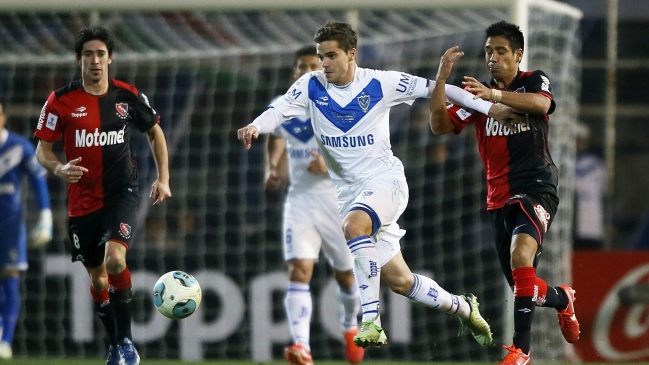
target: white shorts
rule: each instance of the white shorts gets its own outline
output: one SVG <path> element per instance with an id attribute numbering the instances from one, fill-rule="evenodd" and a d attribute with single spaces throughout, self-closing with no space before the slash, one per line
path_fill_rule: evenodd
<path id="1" fill-rule="evenodd" d="M 345 216 L 350 210 L 362 210 L 369 214 L 373 222 L 372 237 L 379 255 L 380 265 L 384 265 L 400 252 L 400 239 L 404 236 L 406 231 L 400 228 L 397 221 L 406 208 L 409 197 L 408 185 L 402 170 L 397 170 L 392 174 L 385 174 L 372 178 L 356 189 L 342 189 L 339 196 L 339 208 L 341 216 Z"/>
<path id="2" fill-rule="evenodd" d="M 342 229 L 342 221 L 338 211 L 335 193 L 329 194 L 311 194 L 305 193 L 289 194 L 284 205 L 283 234 L 283 245 L 285 262 L 295 259 L 318 259 L 321 247 L 330 266 L 337 271 L 347 271 L 352 270 L 353 264 L 351 252 L 348 248 Z"/>

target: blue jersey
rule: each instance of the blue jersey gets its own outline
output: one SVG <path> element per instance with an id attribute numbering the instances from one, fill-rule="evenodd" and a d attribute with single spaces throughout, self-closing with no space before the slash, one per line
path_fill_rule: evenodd
<path id="1" fill-rule="evenodd" d="M 25 238 L 25 227 L 21 199 L 21 188 L 23 179 L 26 175 L 32 186 L 39 209 L 50 209 L 50 201 L 45 178 L 45 170 L 36 160 L 34 147 L 26 138 L 0 129 L 0 228 L 2 232 L 0 242 L 0 250 L 6 250 L 8 245 L 24 244 Z"/>

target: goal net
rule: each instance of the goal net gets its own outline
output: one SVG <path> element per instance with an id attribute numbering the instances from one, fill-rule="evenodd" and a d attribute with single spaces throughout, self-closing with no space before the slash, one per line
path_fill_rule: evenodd
<path id="1" fill-rule="evenodd" d="M 561 172 L 560 194 L 562 203 L 545 246 L 539 274 L 555 285 L 570 281 L 571 232 L 574 156 L 571 134 L 580 90 L 579 57 L 579 14 L 561 4 L 530 1 L 494 1 L 492 8 L 458 0 L 454 6 L 443 0 L 439 9 L 429 5 L 415 10 L 363 9 L 354 12 L 323 10 L 214 10 L 198 8 L 180 11 L 68 10 L 1 11 L 0 17 L 0 92 L 9 116 L 8 128 L 31 136 L 48 93 L 79 77 L 79 66 L 74 62 L 73 43 L 78 28 L 92 23 L 109 27 L 117 38 L 110 75 L 138 86 L 160 114 L 169 145 L 173 198 L 158 207 L 151 207 L 147 192 L 156 172 L 146 139 L 137 133 L 132 143 L 141 177 L 142 193 L 137 229 L 128 257 L 135 288 L 133 333 L 141 355 L 145 358 L 280 360 L 283 347 L 290 341 L 283 308 L 283 294 L 288 280 L 282 261 L 280 236 L 283 194 L 264 191 L 263 143 L 258 140 L 248 152 L 236 141 L 236 130 L 252 121 L 274 97 L 285 92 L 289 85 L 294 51 L 311 41 L 316 29 L 330 19 L 349 21 L 360 31 L 359 63 L 364 67 L 399 70 L 430 78 L 435 76 L 440 57 L 447 48 L 458 44 L 467 54 L 458 62 L 450 83 L 459 85 L 463 74 L 487 80 L 488 74 L 483 57 L 485 27 L 502 19 L 520 23 L 526 32 L 525 61 L 528 69 L 543 69 L 552 81 L 558 107 L 551 119 L 551 152 Z M 509 342 L 511 327 L 506 311 L 510 296 L 495 256 L 485 204 L 484 172 L 472 130 L 456 136 L 433 136 L 429 129 L 426 101 L 419 101 L 412 107 L 394 107 L 391 117 L 393 150 L 404 162 L 412 196 L 400 223 L 408 232 L 402 241 L 403 255 L 414 272 L 426 272 L 451 292 L 475 293 L 500 345 Z M 49 182 L 55 218 L 55 239 L 47 249 L 30 251 L 30 269 L 23 278 L 23 306 L 14 342 L 15 356 L 99 357 L 104 355 L 103 330 L 92 314 L 87 275 L 80 264 L 70 264 L 67 235 L 66 186 L 51 176 Z M 468 334 L 458 336 L 459 321 L 441 312 L 411 304 L 407 299 L 385 292 L 384 321 L 391 345 L 367 352 L 370 359 L 494 361 L 503 355 L 500 348 L 480 348 Z M 330 270 L 320 261 L 311 284 L 314 300 L 312 344 L 314 359 L 343 359 L 335 290 Z M 177 268 L 194 274 L 204 288 L 204 301 L 196 314 L 182 321 L 172 322 L 154 312 L 150 290 L 159 276 Z M 535 359 L 562 359 L 564 347 L 553 310 L 538 310 L 533 334 Z"/>

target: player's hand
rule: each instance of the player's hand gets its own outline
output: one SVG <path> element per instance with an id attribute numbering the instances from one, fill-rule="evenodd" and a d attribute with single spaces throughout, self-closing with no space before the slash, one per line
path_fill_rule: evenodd
<path id="1" fill-rule="evenodd" d="M 282 184 L 282 180 L 277 171 L 275 168 L 271 169 L 267 172 L 266 183 L 266 190 L 273 191 L 277 191 L 281 185 Z"/>
<path id="2" fill-rule="evenodd" d="M 314 158 L 310 163 L 307 168 L 307 170 L 311 173 L 315 175 L 323 174 L 328 172 L 327 168 L 322 155 L 314 151 L 309 150 L 309 152 Z"/>
<path id="3" fill-rule="evenodd" d="M 500 123 L 508 127 L 512 130 L 516 129 L 515 125 L 519 123 L 524 117 L 525 115 L 512 108 L 503 104 L 498 103 L 491 106 L 489 112 L 489 116 L 496 120 Z"/>
<path id="4" fill-rule="evenodd" d="M 458 51 L 459 46 L 454 46 L 447 50 L 441 58 L 436 79 L 439 82 L 445 82 L 450 75 L 453 66 L 456 61 L 464 55 L 464 51 Z"/>
<path id="5" fill-rule="evenodd" d="M 55 170 L 55 175 L 59 177 L 68 183 L 76 183 L 80 180 L 84 173 L 88 173 L 88 169 L 84 167 L 78 165 L 83 158 L 79 157 L 72 160 L 63 165 L 56 171 Z"/>
<path id="6" fill-rule="evenodd" d="M 492 93 L 492 89 L 487 87 L 476 79 L 472 77 L 468 76 L 464 76 L 464 81 L 461 83 L 466 86 L 464 89 L 474 94 L 474 99 L 480 98 L 484 100 L 491 101 L 493 96 Z"/>
<path id="7" fill-rule="evenodd" d="M 38 248 L 47 245 L 51 241 L 53 236 L 52 221 L 52 213 L 50 209 L 43 209 L 40 214 L 39 218 L 35 226 L 31 231 L 30 236 L 30 247 Z"/>
<path id="8" fill-rule="evenodd" d="M 255 126 L 249 125 L 245 127 L 238 130 L 238 138 L 242 143 L 247 150 L 251 147 L 252 139 L 257 139 L 259 135 L 259 131 Z"/>
<path id="9" fill-rule="evenodd" d="M 159 179 L 153 183 L 151 192 L 150 197 L 151 199 L 155 199 L 153 206 L 158 205 L 164 201 L 172 196 L 168 182 L 164 182 Z"/>

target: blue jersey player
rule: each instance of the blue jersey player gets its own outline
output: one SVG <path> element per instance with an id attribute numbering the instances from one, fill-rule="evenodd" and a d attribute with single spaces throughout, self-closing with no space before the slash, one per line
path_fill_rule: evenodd
<path id="1" fill-rule="evenodd" d="M 12 350 L 11 346 L 16 323 L 20 309 L 19 282 L 19 272 L 27 269 L 27 242 L 26 227 L 21 200 L 21 187 L 23 178 L 27 176 L 31 183 L 40 212 L 40 216 L 36 225 L 31 232 L 30 241 L 34 247 L 39 247 L 49 242 L 52 237 L 52 216 L 49 196 L 45 179 L 45 171 L 36 160 L 34 147 L 27 139 L 5 129 L 6 117 L 3 104 L 0 102 L 0 213 L 0 290 L 0 326 L 2 334 L 0 342 L 0 359 L 8 359 L 12 357 Z"/>

